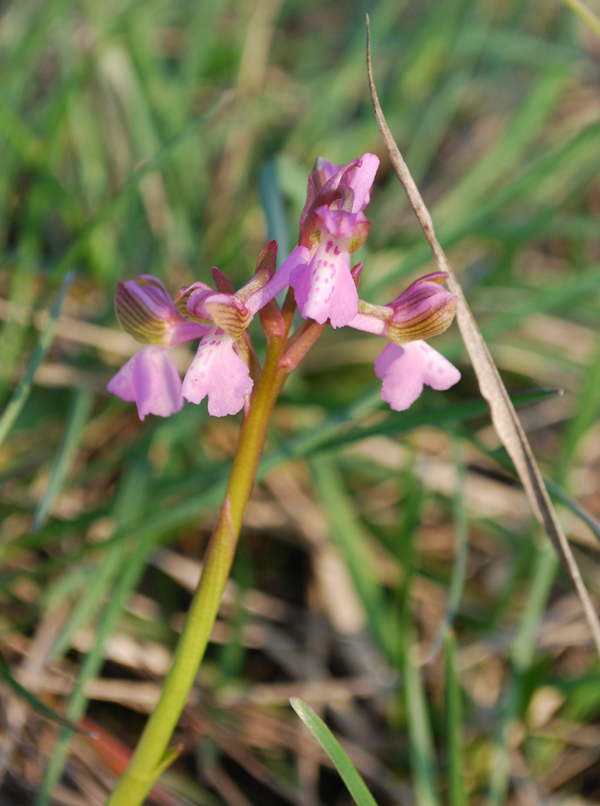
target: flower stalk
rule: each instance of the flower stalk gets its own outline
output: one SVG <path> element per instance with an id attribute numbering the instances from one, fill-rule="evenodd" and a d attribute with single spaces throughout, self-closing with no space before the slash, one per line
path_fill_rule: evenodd
<path id="1" fill-rule="evenodd" d="M 155 710 L 149 718 L 129 766 L 108 801 L 108 806 L 140 806 L 161 773 L 177 755 L 177 751 L 168 751 L 167 747 L 191 689 L 211 635 L 231 567 L 245 511 L 255 480 L 273 407 L 288 373 L 279 363 L 285 349 L 285 339 L 274 338 L 269 341 L 263 372 L 254 392 L 250 410 L 242 426 L 224 501 L 207 549 L 203 571 L 175 652 L 174 659 Z"/>

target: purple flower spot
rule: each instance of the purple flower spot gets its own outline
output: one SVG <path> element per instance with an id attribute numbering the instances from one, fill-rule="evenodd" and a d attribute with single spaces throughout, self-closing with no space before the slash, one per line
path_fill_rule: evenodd
<path id="1" fill-rule="evenodd" d="M 333 243 L 332 241 L 328 241 L 325 252 L 329 252 L 330 251 L 333 245 Z"/>
<path id="2" fill-rule="evenodd" d="M 334 253 L 335 255 L 339 255 L 340 253 L 339 247 L 336 244 L 334 251 Z"/>

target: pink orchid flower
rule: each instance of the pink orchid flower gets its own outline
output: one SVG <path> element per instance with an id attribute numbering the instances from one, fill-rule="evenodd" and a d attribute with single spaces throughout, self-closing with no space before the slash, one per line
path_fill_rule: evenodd
<path id="1" fill-rule="evenodd" d="M 348 324 L 353 328 L 385 336 L 392 342 L 386 346 L 375 362 L 375 373 L 382 381 L 382 399 L 389 403 L 392 409 L 400 411 L 409 408 L 421 394 L 425 383 L 437 390 L 447 390 L 461 379 L 460 372 L 446 359 L 423 340 L 444 332 L 450 324 L 454 316 L 457 298 L 442 286 L 447 275 L 442 272 L 434 272 L 415 281 L 396 299 L 386 306 L 378 306 L 360 301 L 358 315 Z"/>
<path id="2" fill-rule="evenodd" d="M 384 336 L 391 342 L 375 362 L 375 372 L 382 381 L 382 396 L 396 411 L 408 408 L 421 394 L 424 384 L 446 390 L 460 379 L 458 370 L 423 340 L 445 331 L 455 315 L 456 298 L 442 286 L 447 276 L 441 271 L 420 278 L 387 306 L 373 305 L 358 299 L 357 285 L 362 263 L 351 269 L 351 254 L 362 245 L 371 226 L 364 214 L 379 161 L 375 155 L 366 153 L 362 158 L 338 167 L 320 157 L 309 177 L 307 199 L 301 218 L 299 244 L 279 270 L 275 272 L 277 244 L 272 240 L 261 253 L 254 278 L 237 292 L 217 269 L 213 269 L 216 290 L 199 281 L 181 290 L 174 302 L 162 282 L 148 275 L 119 285 L 115 300 L 116 314 L 125 331 L 147 345 L 125 365 L 109 383 L 108 390 L 128 401 L 135 401 L 141 420 L 149 413 L 167 416 L 181 409 L 184 399 L 197 404 L 207 397 L 208 412 L 215 417 L 236 413 L 244 407 L 254 383 L 251 372 L 253 347 L 245 331 L 255 315 L 288 286 L 292 287 L 301 315 L 323 326 L 328 320 L 334 328 L 345 326 Z M 182 383 L 168 353 L 168 347 L 200 337 L 199 347 Z M 268 336 L 288 333 L 279 309 L 262 312 L 263 327 Z M 293 361 L 298 362 L 315 339 L 314 329 L 308 326 L 293 343 Z M 288 349 L 287 360 L 292 363 L 292 354 Z"/>
<path id="3" fill-rule="evenodd" d="M 148 345 L 130 359 L 108 383 L 108 391 L 128 402 L 135 402 L 141 421 L 148 414 L 166 417 L 180 410 L 183 406 L 182 385 L 179 374 L 168 353 L 168 348 L 200 337 L 207 331 L 207 327 L 187 319 L 178 312 L 170 295 L 163 283 L 156 278 L 148 275 L 141 275 L 135 280 L 119 283 L 115 298 L 115 309 L 117 317 L 123 329 L 137 340 Z"/>
<path id="4" fill-rule="evenodd" d="M 178 299 L 184 299 L 186 312 L 196 320 L 210 323 L 210 330 L 203 336 L 195 356 L 185 376 L 182 387 L 183 398 L 197 404 L 208 396 L 208 413 L 218 417 L 237 413 L 244 407 L 245 398 L 252 392 L 253 384 L 248 365 L 238 352 L 236 346 L 255 314 L 288 285 L 289 274 L 299 262 L 306 261 L 309 251 L 303 247 L 297 247 L 268 282 L 264 282 L 267 278 L 255 278 L 236 293 L 214 291 L 204 283 L 196 283 L 180 292 Z"/>
<path id="5" fill-rule="evenodd" d="M 207 396 L 209 414 L 216 416 L 239 413 L 254 385 L 247 363 L 239 353 L 244 332 L 256 313 L 289 284 L 289 275 L 298 263 L 307 263 L 309 250 L 299 245 L 273 276 L 269 269 L 261 269 L 251 281 L 235 293 L 226 279 L 217 269 L 212 270 L 218 290 L 200 282 L 181 290 L 175 302 L 161 281 L 149 275 L 119 284 L 115 299 L 116 315 L 123 329 L 139 341 L 148 345 L 127 362 L 108 384 L 108 391 L 127 401 L 136 402 L 140 419 L 150 414 L 166 417 L 180 410 L 185 399 L 198 404 Z M 196 339 L 201 338 L 197 352 L 182 382 L 168 352 L 168 347 Z M 266 247 L 274 257 L 277 245 L 273 242 Z"/>
<path id="6" fill-rule="evenodd" d="M 185 376 L 182 387 L 182 393 L 185 399 L 198 405 L 204 398 L 208 396 L 208 411 L 210 415 L 219 417 L 239 412 L 244 406 L 245 397 L 251 393 L 253 384 L 248 365 L 236 352 L 233 338 L 220 328 L 215 326 L 202 338 L 195 356 Z"/>
<path id="7" fill-rule="evenodd" d="M 315 319 L 321 325 L 329 319 L 334 328 L 346 326 L 358 313 L 358 293 L 351 275 L 351 254 L 363 244 L 371 225 L 362 212 L 370 200 L 370 190 L 380 161 L 375 155 L 367 153 L 360 159 L 343 166 L 334 166 L 320 158 L 309 178 L 307 201 L 300 220 L 300 244 L 312 249 L 308 263 L 297 265 L 290 277 L 290 284 L 294 289 L 298 306 L 303 317 Z"/>

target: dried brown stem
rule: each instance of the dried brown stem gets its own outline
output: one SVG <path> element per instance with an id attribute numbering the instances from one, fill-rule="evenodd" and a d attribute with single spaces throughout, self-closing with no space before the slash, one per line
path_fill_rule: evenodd
<path id="1" fill-rule="evenodd" d="M 369 19 L 367 14 L 367 65 L 370 90 L 377 122 L 389 157 L 430 246 L 439 269 L 448 274 L 447 286 L 457 298 L 457 320 L 461 334 L 475 371 L 481 392 L 490 409 L 492 421 L 499 436 L 514 464 L 535 514 L 555 548 L 577 591 L 597 650 L 600 656 L 600 624 L 567 539 L 552 504 L 530 446 L 499 373 L 466 300 L 461 287 L 436 236 L 430 214 L 390 131 L 379 103 L 372 70 Z"/>

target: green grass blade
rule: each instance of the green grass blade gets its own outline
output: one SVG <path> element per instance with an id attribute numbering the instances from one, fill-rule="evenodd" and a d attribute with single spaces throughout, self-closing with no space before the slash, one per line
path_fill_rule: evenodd
<path id="1" fill-rule="evenodd" d="M 383 435 L 399 435 L 423 426 L 436 426 L 440 428 L 489 414 L 488 407 L 481 398 L 448 405 L 432 410 L 402 412 L 401 416 L 391 412 L 383 422 L 365 428 L 353 416 L 347 424 L 335 414 L 320 427 L 291 441 L 294 450 L 299 450 L 299 455 L 310 455 L 312 445 L 314 450 L 332 450 L 368 437 Z M 557 394 L 557 390 L 537 390 L 512 395 L 511 399 L 517 407 L 539 401 Z M 381 401 L 377 393 L 377 403 Z"/>
<path id="2" fill-rule="evenodd" d="M 57 263 L 53 271 L 54 278 L 60 278 L 80 256 L 93 232 L 103 223 L 118 209 L 122 202 L 138 189 L 141 181 L 147 176 L 163 167 L 177 149 L 183 145 L 202 125 L 213 119 L 229 103 L 231 96 L 225 92 L 208 110 L 198 115 L 149 160 L 131 176 L 125 184 L 82 229 L 63 256 Z"/>
<path id="3" fill-rule="evenodd" d="M 343 780 L 354 801 L 357 806 L 377 806 L 376 802 L 367 787 L 362 778 L 348 756 L 327 726 L 307 704 L 300 699 L 292 698 L 290 702 L 294 710 L 327 754 Z"/>
<path id="4" fill-rule="evenodd" d="M 405 700 L 410 744 L 411 763 L 417 806 L 440 806 L 436 776 L 436 765 L 434 748 L 420 663 L 417 654 L 417 643 L 408 639 L 403 652 L 404 660 Z"/>
<path id="5" fill-rule="evenodd" d="M 434 659 L 443 643 L 452 625 L 459 606 L 463 591 L 466 575 L 469 545 L 468 544 L 468 519 L 464 500 L 465 482 L 465 470 L 458 442 L 456 440 L 453 445 L 453 463 L 457 477 L 456 491 L 453 502 L 455 537 L 455 557 L 448 592 L 448 599 L 444 618 L 428 654 L 427 663 Z"/>
<path id="6" fill-rule="evenodd" d="M 10 669 L 2 657 L 0 655 L 0 677 L 12 690 L 16 695 L 22 699 L 35 711 L 50 720 L 64 727 L 68 734 L 74 732 L 85 733 L 69 720 L 62 717 L 35 696 L 19 683 L 12 675 Z"/>
<path id="7" fill-rule="evenodd" d="M 507 129 L 457 186 L 445 196 L 444 200 L 434 212 L 435 217 L 441 221 L 447 218 L 455 209 L 472 210 L 491 188 L 508 176 L 524 150 L 534 142 L 555 107 L 568 86 L 566 76 L 549 73 L 541 76 L 529 96 L 522 105 Z"/>
<path id="8" fill-rule="evenodd" d="M 37 270 L 37 256 L 28 245 L 21 244 L 15 255 L 14 259 L 8 258 L 7 262 L 11 276 L 9 294 L 10 305 L 17 311 L 21 310 L 23 315 L 7 316 L 0 330 L 0 401 L 4 403 L 12 386 L 12 380 L 16 369 L 26 348 L 26 341 L 31 327 L 31 315 L 38 292 Z"/>
<path id="9" fill-rule="evenodd" d="M 494 749 L 491 768 L 487 806 L 501 806 L 505 803 L 509 785 L 511 767 L 507 728 L 519 714 L 524 693 L 523 676 L 532 664 L 544 613 L 554 580 L 559 567 L 559 561 L 550 543 L 544 542 L 538 550 L 527 600 L 517 635 L 511 649 L 511 660 L 516 673 L 502 699 L 496 723 Z"/>
<path id="10" fill-rule="evenodd" d="M 0 418 L 0 445 L 2 445 L 8 433 L 14 424 L 23 408 L 30 394 L 35 373 L 51 344 L 57 319 L 64 299 L 72 280 L 72 275 L 67 274 L 62 283 L 57 297 L 52 307 L 47 321 L 38 340 L 22 379 L 7 405 Z"/>
<path id="11" fill-rule="evenodd" d="M 288 441 L 262 458 L 257 475 L 258 480 L 263 479 L 281 464 L 291 459 L 335 452 L 340 445 L 354 442 L 377 433 L 400 435 L 420 426 L 429 424 L 440 427 L 488 414 L 483 400 L 451 405 L 439 410 L 416 412 L 404 412 L 402 416 L 390 415 L 390 420 L 384 428 L 378 425 L 372 429 L 361 429 L 355 423 L 381 405 L 380 390 L 373 390 L 348 407 L 332 415 L 322 424 Z M 155 488 L 151 499 L 156 503 L 144 518 L 125 528 L 106 540 L 103 545 L 107 547 L 139 532 L 150 537 L 188 524 L 206 512 L 207 508 L 218 506 L 225 488 L 229 467 L 228 463 L 213 467 L 208 474 L 189 475 L 177 483 L 177 490 L 181 495 L 189 489 L 188 495 L 174 503 L 172 497 L 175 491 L 171 485 Z M 36 549 L 46 541 L 58 540 L 63 531 L 49 524 L 41 533 L 20 539 L 9 549 Z M 95 550 L 93 545 L 87 544 L 39 565 L 40 572 L 47 572 L 61 564 L 70 563 Z M 515 402 L 530 402 L 556 392 L 541 391 L 512 397 Z M 12 578 L 0 581 L 0 589 L 9 584 Z M 94 518 L 86 516 L 81 523 L 87 523 Z M 164 503 L 168 498 L 171 502 L 167 508 Z M 356 429 L 355 433 L 348 431 L 353 425 Z"/>
<path id="12" fill-rule="evenodd" d="M 597 419 L 600 406 L 600 338 L 596 345 L 595 354 L 591 363 L 587 368 L 585 381 L 579 397 L 578 405 L 573 416 L 569 422 L 565 439 L 564 453 L 561 465 L 566 467 L 571 464 L 578 446 L 586 431 L 593 426 Z"/>
<path id="13" fill-rule="evenodd" d="M 588 526 L 596 538 L 600 541 L 600 524 L 591 514 L 587 509 L 582 506 L 562 487 L 550 479 L 545 478 L 545 482 L 549 492 L 569 509 Z"/>
<path id="14" fill-rule="evenodd" d="M 289 235 L 284 202 L 277 175 L 277 165 L 274 159 L 268 159 L 261 165 L 258 175 L 258 186 L 261 203 L 267 225 L 267 240 L 274 239 L 278 241 L 277 265 L 279 266 L 289 253 Z"/>
<path id="15" fill-rule="evenodd" d="M 114 575 L 121 570 L 121 575 L 110 595 L 107 606 L 100 618 L 97 626 L 95 643 L 83 662 L 77 682 L 71 695 L 67 709 L 67 716 L 76 722 L 84 715 L 87 699 L 84 690 L 87 681 L 98 675 L 104 661 L 104 646 L 107 639 L 112 633 L 129 597 L 136 587 L 146 566 L 149 554 L 154 548 L 154 542 L 143 539 L 143 534 L 137 534 L 137 545 L 133 546 L 124 541 L 112 546 L 106 555 L 99 574 L 100 586 L 93 586 L 88 593 L 86 604 L 78 613 L 76 618 L 70 625 L 65 635 L 70 636 L 81 622 L 81 611 L 88 612 L 102 596 L 108 595 Z M 134 465 L 126 476 L 116 508 L 116 519 L 123 521 L 135 519 L 146 503 L 148 487 L 148 469 L 146 465 Z M 60 779 L 67 758 L 70 741 L 70 733 L 62 731 L 57 741 L 34 806 L 47 806 L 51 799 L 52 791 Z M 64 634 L 61 638 L 63 647 L 66 643 Z"/>
<path id="16" fill-rule="evenodd" d="M 124 538 L 113 542 L 106 549 L 104 556 L 99 566 L 90 568 L 89 573 L 93 578 L 83 594 L 75 604 L 65 625 L 52 648 L 50 656 L 53 659 L 59 658 L 70 649 L 74 635 L 85 623 L 93 619 L 119 573 L 127 553 L 127 542 L 136 537 L 133 533 Z M 123 474 L 114 510 L 114 516 L 117 524 L 123 527 L 132 525 L 144 510 L 145 503 L 148 499 L 148 471 L 144 462 L 137 462 Z"/>
<path id="17" fill-rule="evenodd" d="M 74 461 L 83 434 L 83 430 L 89 418 L 93 401 L 93 394 L 88 390 L 75 390 L 72 397 L 64 432 L 51 468 L 48 484 L 35 512 L 31 531 L 36 532 L 46 523 L 52 507 L 64 484 Z"/>
<path id="18" fill-rule="evenodd" d="M 468 802 L 463 770 L 464 763 L 463 742 L 463 717 L 460 686 L 456 668 L 456 642 L 454 634 L 451 630 L 446 633 L 445 641 L 446 657 L 445 667 L 446 681 L 446 745 L 448 773 L 448 800 L 449 806 L 466 806 Z"/>
<path id="19" fill-rule="evenodd" d="M 585 507 L 584 507 L 565 490 L 564 487 L 553 480 L 544 476 L 544 482 L 551 495 L 567 507 L 573 514 L 584 522 L 592 532 L 596 538 L 600 541 L 600 524 Z M 503 448 L 492 451 L 486 449 L 479 440 L 470 438 L 470 440 L 477 448 L 483 454 L 488 456 L 509 472 L 512 472 L 513 468 L 510 459 Z M 464 438 L 469 438 L 469 435 L 463 433 Z"/>
<path id="20" fill-rule="evenodd" d="M 343 481 L 335 457 L 322 456 L 311 461 L 310 466 L 315 482 L 315 489 L 322 502 L 337 544 L 340 548 L 360 599 L 368 616 L 370 629 L 388 658 L 393 657 L 396 643 L 396 632 L 390 628 L 388 611 L 386 607 L 382 588 L 377 577 L 377 572 L 373 565 L 373 556 L 370 550 L 368 535 L 360 522 Z"/>

